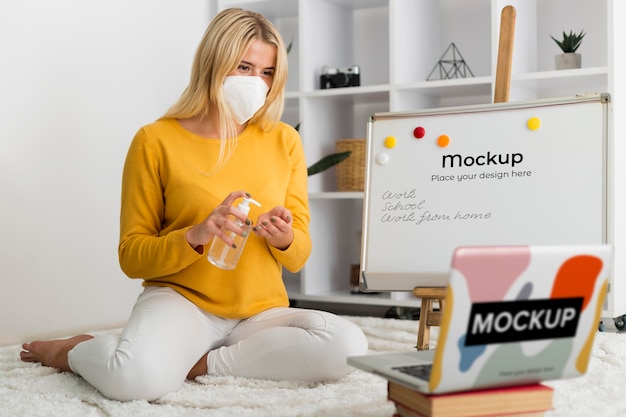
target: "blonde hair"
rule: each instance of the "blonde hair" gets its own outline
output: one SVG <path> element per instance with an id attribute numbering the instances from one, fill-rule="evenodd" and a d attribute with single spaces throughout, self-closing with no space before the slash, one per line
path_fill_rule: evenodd
<path id="1" fill-rule="evenodd" d="M 276 50 L 276 60 L 272 83 L 263 106 L 248 123 L 258 123 L 263 130 L 273 127 L 280 119 L 284 106 L 284 90 L 287 78 L 287 54 L 284 42 L 277 29 L 261 14 L 236 8 L 229 8 L 218 13 L 207 28 L 195 54 L 189 83 L 176 103 L 164 114 L 161 118 L 188 118 L 196 116 L 206 117 L 210 108 L 217 107 L 219 117 L 221 141 L 220 154 L 215 168 L 219 169 L 228 159 L 234 150 L 236 143 L 236 127 L 229 107 L 222 98 L 222 86 L 227 75 L 237 68 L 246 51 L 254 41 L 259 40 L 274 46 Z"/>

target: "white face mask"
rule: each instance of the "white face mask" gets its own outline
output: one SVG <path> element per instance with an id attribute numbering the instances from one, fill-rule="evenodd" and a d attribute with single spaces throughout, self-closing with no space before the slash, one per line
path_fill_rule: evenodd
<path id="1" fill-rule="evenodd" d="M 255 76 L 227 76 L 224 81 L 222 93 L 224 99 L 231 109 L 237 123 L 241 125 L 245 123 L 264 105 L 269 88 L 262 78 Z"/>

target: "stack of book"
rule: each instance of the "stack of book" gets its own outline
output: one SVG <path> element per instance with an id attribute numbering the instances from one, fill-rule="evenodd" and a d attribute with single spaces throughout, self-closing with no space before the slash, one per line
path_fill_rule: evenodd
<path id="1" fill-rule="evenodd" d="M 388 399 L 394 402 L 396 406 L 396 411 L 394 417 L 543 417 L 546 411 L 553 408 L 553 388 L 542 384 L 461 392 L 446 394 L 424 394 L 402 385 L 388 381 Z"/>

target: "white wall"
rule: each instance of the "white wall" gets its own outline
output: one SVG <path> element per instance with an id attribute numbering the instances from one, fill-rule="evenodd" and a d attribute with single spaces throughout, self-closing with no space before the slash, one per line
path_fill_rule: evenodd
<path id="1" fill-rule="evenodd" d="M 195 49 L 213 12 L 210 0 L 0 0 L 0 280 L 0 344 L 15 343 L 35 337 L 54 336 L 124 323 L 140 288 L 140 281 L 127 279 L 120 270 L 117 258 L 120 182 L 125 153 L 136 130 L 159 117 L 181 93 L 187 82 Z"/>

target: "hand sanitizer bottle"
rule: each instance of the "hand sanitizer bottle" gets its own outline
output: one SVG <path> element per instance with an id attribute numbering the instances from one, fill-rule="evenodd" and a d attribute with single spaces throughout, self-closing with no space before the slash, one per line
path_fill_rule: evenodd
<path id="1" fill-rule="evenodd" d="M 233 232 L 225 230 L 225 231 L 233 240 L 236 247 L 228 246 L 222 239 L 217 236 L 214 237 L 209 250 L 208 257 L 209 262 L 218 267 L 227 270 L 231 270 L 235 268 L 242 252 L 248 237 L 248 235 L 240 236 Z M 250 197 L 244 197 L 237 207 L 243 214 L 247 216 L 250 210 L 249 204 L 252 203 L 259 207 L 262 205 Z M 240 228 L 243 224 L 238 218 L 235 222 Z"/>

